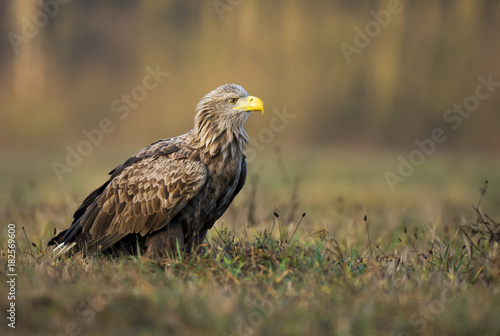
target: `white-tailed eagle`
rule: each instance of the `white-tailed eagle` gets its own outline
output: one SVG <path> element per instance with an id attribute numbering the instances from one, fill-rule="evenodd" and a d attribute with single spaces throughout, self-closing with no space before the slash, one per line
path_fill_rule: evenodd
<path id="1" fill-rule="evenodd" d="M 245 183 L 247 167 L 244 153 L 248 138 L 243 126 L 251 111 L 264 111 L 263 103 L 259 98 L 251 96 L 239 85 L 229 84 L 219 87 L 201 99 L 197 106 L 193 129 L 185 134 L 172 138 L 157 141 L 143 149 L 110 172 L 109 180 L 89 195 L 75 212 L 71 226 L 53 238 L 47 245 L 56 245 L 60 255 L 74 248 L 86 251 L 92 248 L 102 251 L 121 251 L 127 253 L 137 253 L 137 248 L 142 253 L 156 255 L 176 251 L 177 247 L 182 251 L 191 251 L 203 241 L 208 231 L 226 210 Z"/>

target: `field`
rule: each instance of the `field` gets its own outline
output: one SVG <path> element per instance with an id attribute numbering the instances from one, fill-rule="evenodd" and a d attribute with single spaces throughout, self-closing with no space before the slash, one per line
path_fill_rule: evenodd
<path id="1" fill-rule="evenodd" d="M 46 164 L 34 154 L 24 162 L 20 157 L 2 167 L 2 176 L 11 176 L 1 182 L 2 201 L 1 262 L 7 267 L 8 223 L 14 223 L 16 232 L 15 301 L 7 300 L 9 283 L 1 281 L 2 335 L 150 335 L 154 334 L 201 335 L 497 335 L 500 328 L 499 272 L 500 263 L 498 222 L 500 218 L 500 185 L 499 162 L 479 155 L 457 156 L 446 154 L 431 156 L 392 192 L 383 176 L 386 170 L 396 171 L 398 154 L 376 153 L 359 155 L 329 150 L 291 152 L 269 148 L 251 162 L 248 183 L 228 211 L 210 232 L 203 251 L 196 255 L 176 255 L 158 261 L 139 256 L 124 258 L 74 256 L 56 260 L 45 246 L 54 228 L 65 229 L 78 204 L 129 151 L 117 152 L 111 158 L 98 151 L 59 184 Z M 5 317 L 10 302 L 15 302 L 16 329 L 8 328 Z M 7 278 L 8 270 L 2 266 L 2 278 Z"/>

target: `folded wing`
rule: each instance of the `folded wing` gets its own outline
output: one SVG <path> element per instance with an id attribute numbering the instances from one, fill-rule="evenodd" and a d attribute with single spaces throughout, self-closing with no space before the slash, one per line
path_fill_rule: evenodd
<path id="1" fill-rule="evenodd" d="M 111 246 L 123 237 L 129 234 L 136 233 L 144 236 L 160 229 L 167 225 L 178 212 L 184 208 L 186 204 L 198 194 L 205 184 L 207 179 L 207 169 L 201 162 L 184 159 L 174 159 L 163 156 L 153 156 L 144 158 L 128 166 L 112 179 L 100 195 L 86 210 L 78 222 L 83 233 L 90 233 L 91 239 L 89 246 L 97 242 L 102 250 Z"/>

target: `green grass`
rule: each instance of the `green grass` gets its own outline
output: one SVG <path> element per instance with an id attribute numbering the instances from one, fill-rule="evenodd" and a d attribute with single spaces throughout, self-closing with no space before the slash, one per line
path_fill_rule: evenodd
<path id="1" fill-rule="evenodd" d="M 313 155 L 305 163 L 296 162 L 294 155 L 284 155 L 284 163 L 272 156 L 252 163 L 248 184 L 230 209 L 210 232 L 202 253 L 191 255 L 178 254 L 161 260 L 151 260 L 141 256 L 122 258 L 72 256 L 57 261 L 44 246 L 54 227 L 65 228 L 79 200 L 93 187 L 81 190 L 80 182 L 63 187 L 73 191 L 43 200 L 50 176 L 44 177 L 33 186 L 24 186 L 16 198 L 4 202 L 1 221 L 17 224 L 17 281 L 16 294 L 17 322 L 15 331 L 8 329 L 4 320 L 0 328 L 14 334 L 55 335 L 101 335 L 112 334 L 135 335 L 169 334 L 184 335 L 318 335 L 322 334 L 345 335 L 496 335 L 500 329 L 499 314 L 500 257 L 496 219 L 500 219 L 496 165 L 485 165 L 483 160 L 464 160 L 462 171 L 452 175 L 446 172 L 448 160 L 430 161 L 394 194 L 388 191 L 380 172 L 391 166 L 390 158 L 358 158 L 339 153 L 332 153 L 336 161 Z M 478 205 L 480 187 L 486 177 L 491 180 L 477 213 L 469 204 Z M 1 281 L 2 311 L 6 314 L 6 281 Z M 3 238 L 0 243 L 2 264 L 6 264 L 6 243 Z M 4 194 L 14 187 L 4 183 Z M 2 225 L 1 235 L 7 237 L 6 225 Z"/>

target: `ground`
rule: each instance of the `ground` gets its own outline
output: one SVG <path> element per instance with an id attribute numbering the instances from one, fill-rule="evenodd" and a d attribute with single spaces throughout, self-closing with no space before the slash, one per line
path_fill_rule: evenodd
<path id="1" fill-rule="evenodd" d="M 490 232 L 500 220 L 500 185 L 499 162 L 483 156 L 446 155 L 430 157 L 391 192 L 384 175 L 387 170 L 397 171 L 398 155 L 375 153 L 359 155 L 329 150 L 295 153 L 268 149 L 249 164 L 249 178 L 242 193 L 210 233 L 202 252 L 191 255 L 173 255 L 161 260 L 151 260 L 141 256 L 123 258 L 74 256 L 56 260 L 45 245 L 55 229 L 66 228 L 78 204 L 120 159 L 120 153 L 106 161 L 98 152 L 78 167 L 60 184 L 50 169 L 50 163 L 3 167 L 2 176 L 12 176 L 11 180 L 4 179 L 0 186 L 3 195 L 2 216 L 1 263 L 8 266 L 8 223 L 14 223 L 16 233 L 15 300 L 8 299 L 9 283 L 1 281 L 2 310 L 7 317 L 10 302 L 15 302 L 15 329 L 9 328 L 4 317 L 1 326 L 2 334 L 49 335 L 139 335 L 162 334 L 191 335 L 468 335 L 497 335 L 500 328 L 499 272 L 500 258 L 496 231 Z M 2 278 L 10 279 L 8 269 L 2 267 Z"/>

